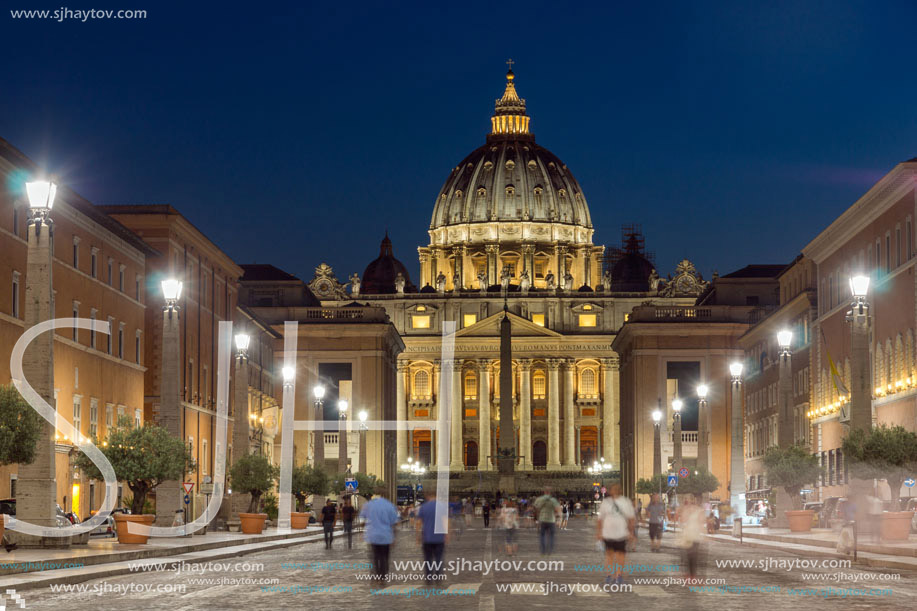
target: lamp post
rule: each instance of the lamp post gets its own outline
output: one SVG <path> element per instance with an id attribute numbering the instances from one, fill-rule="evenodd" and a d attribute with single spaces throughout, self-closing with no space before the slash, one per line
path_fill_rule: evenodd
<path id="1" fill-rule="evenodd" d="M 587 468 L 587 472 L 591 474 L 593 477 L 598 476 L 602 488 L 604 488 L 604 473 L 611 468 L 611 465 L 605 461 L 603 456 L 599 460 L 594 462 L 593 465 Z M 598 503 L 598 499 L 594 499 L 594 507 L 593 511 L 596 512 L 595 507 Z M 606 495 L 602 492 L 602 499 Z"/>
<path id="2" fill-rule="evenodd" d="M 324 468 L 324 427 L 322 426 L 313 431 L 313 461 L 314 465 Z M 319 383 L 313 389 L 315 419 L 323 425 L 325 419 L 324 416 L 323 399 L 325 392 L 325 387 Z"/>
<path id="3" fill-rule="evenodd" d="M 743 366 L 741 362 L 733 362 L 729 367 L 731 378 L 731 425 L 730 488 L 730 503 L 732 507 L 733 520 L 738 518 L 740 523 L 745 515 L 745 479 L 744 456 L 744 414 L 741 389 Z"/>
<path id="4" fill-rule="evenodd" d="M 159 414 L 158 415 L 159 425 L 166 429 L 172 436 L 184 440 L 182 418 L 181 386 L 180 327 L 180 308 L 178 303 L 181 298 L 183 283 L 175 278 L 166 278 L 161 284 L 165 305 L 163 309 L 162 352 Z M 182 498 L 184 494 L 180 481 L 175 480 L 163 482 L 157 489 L 156 518 L 156 526 L 171 526 L 176 512 L 183 509 Z"/>
<path id="5" fill-rule="evenodd" d="M 26 183 L 29 208 L 27 261 L 24 316 L 26 329 L 53 319 L 52 302 L 52 255 L 53 223 L 50 217 L 58 186 L 51 180 L 39 180 Z M 57 527 L 55 504 L 57 496 L 54 426 L 42 419 L 36 447 L 35 460 L 28 464 L 20 464 L 18 468 L 17 493 L 18 514 L 34 524 L 49 528 Z M 23 357 L 23 373 L 36 392 L 55 410 L 53 340 L 55 333 L 46 332 L 39 335 L 31 342 Z M 18 533 L 10 535 L 10 542 L 32 547 L 68 547 L 70 538 L 45 538 L 27 537 Z"/>
<path id="6" fill-rule="evenodd" d="M 347 438 L 347 414 L 348 402 L 343 399 L 338 400 L 339 420 L 338 450 L 339 470 L 343 473 L 349 473 L 350 469 L 348 463 Z"/>
<path id="7" fill-rule="evenodd" d="M 653 469 L 653 476 L 655 477 L 661 475 L 661 432 L 660 430 L 661 426 L 662 414 L 661 410 L 657 409 L 652 412 L 652 418 L 654 422 L 654 446 Z"/>
<path id="8" fill-rule="evenodd" d="M 851 325 L 851 383 L 848 415 L 841 414 L 841 421 L 849 420 L 850 430 L 869 430 L 872 426 L 871 377 L 869 355 L 869 328 L 871 323 L 868 303 L 866 299 L 870 281 L 868 276 L 859 275 L 851 278 L 849 282 L 853 299 L 852 309 L 847 313 L 847 320 Z"/>
<path id="9" fill-rule="evenodd" d="M 780 349 L 779 356 L 778 387 L 779 396 L 777 442 L 780 447 L 788 447 L 794 444 L 793 415 L 792 361 L 791 348 L 793 336 L 791 331 L 785 329 L 777 332 L 777 341 Z"/>
<path id="10" fill-rule="evenodd" d="M 708 386 L 704 384 L 699 384 L 696 390 L 698 398 L 698 439 L 697 466 L 709 471 L 710 461 L 710 441 L 709 420 L 707 396 L 709 390 Z"/>
<path id="11" fill-rule="evenodd" d="M 234 454 L 232 459 L 234 463 L 249 452 L 251 436 L 250 432 L 251 418 L 249 411 L 248 381 L 249 377 L 248 348 L 250 343 L 250 337 L 244 333 L 237 333 L 235 337 L 236 356 L 235 363 L 235 373 L 233 381 L 233 444 Z"/>
<path id="12" fill-rule="evenodd" d="M 411 482 L 412 496 L 412 503 L 416 504 L 417 498 L 417 485 L 419 485 L 421 476 L 425 473 L 426 468 L 418 462 L 414 462 L 413 457 L 408 457 L 406 463 L 401 465 L 401 470 L 407 474 Z M 416 483 L 414 480 L 416 477 Z"/>
<path id="13" fill-rule="evenodd" d="M 682 464 L 682 425 L 680 412 L 683 406 L 683 402 L 677 398 L 672 401 L 674 431 L 673 435 L 674 451 L 674 463 L 673 467 L 676 472 L 680 471 Z"/>
<path id="14" fill-rule="evenodd" d="M 359 460 L 358 470 L 362 473 L 366 473 L 366 435 L 367 427 L 366 422 L 368 415 L 365 410 L 361 410 L 358 415 L 360 422 L 360 437 Z"/>
<path id="15" fill-rule="evenodd" d="M 295 355 L 290 355 L 294 351 L 289 351 L 285 359 L 286 364 L 281 369 L 283 383 L 282 408 L 283 412 L 282 425 L 283 442 L 281 446 L 281 459 L 279 488 L 280 492 L 278 518 L 278 530 L 284 530 L 289 529 L 291 525 L 291 513 L 293 505 L 292 487 L 292 475 L 294 456 L 293 440 L 294 434 L 293 422 L 295 411 L 295 380 L 296 376 Z"/>

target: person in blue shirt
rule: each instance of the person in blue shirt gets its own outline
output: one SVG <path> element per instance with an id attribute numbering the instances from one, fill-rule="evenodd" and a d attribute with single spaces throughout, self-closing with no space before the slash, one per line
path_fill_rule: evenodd
<path id="1" fill-rule="evenodd" d="M 424 560 L 424 574 L 427 585 L 441 579 L 439 576 L 444 574 L 442 564 L 445 544 L 448 540 L 446 532 L 436 533 L 436 509 L 437 505 L 435 491 L 431 489 L 426 492 L 426 501 L 422 504 L 417 513 L 417 522 L 416 526 L 418 543 L 422 545 Z M 440 530 L 445 531 L 448 518 L 448 506 L 441 517 Z"/>
<path id="2" fill-rule="evenodd" d="M 398 512 L 392 503 L 383 496 L 385 492 L 385 488 L 377 488 L 373 499 L 366 503 L 360 513 L 361 519 L 365 522 L 364 539 L 371 547 L 373 570 L 373 580 L 384 581 L 388 579 L 390 549 L 394 541 L 394 528 L 400 520 Z"/>

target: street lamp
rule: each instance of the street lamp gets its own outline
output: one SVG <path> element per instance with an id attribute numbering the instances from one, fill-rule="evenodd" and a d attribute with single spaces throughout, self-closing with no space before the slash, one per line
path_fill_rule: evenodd
<path id="1" fill-rule="evenodd" d="M 709 470 L 709 434 L 708 409 L 707 397 L 709 389 L 706 384 L 699 384 L 696 390 L 699 401 L 698 404 L 698 435 L 697 466 L 701 468 Z"/>
<path id="2" fill-rule="evenodd" d="M 346 424 L 347 416 L 348 402 L 344 399 L 339 399 L 337 406 L 339 413 L 339 432 L 338 439 L 339 469 L 343 472 L 349 472 L 347 445 L 347 428 Z"/>
<path id="3" fill-rule="evenodd" d="M 366 422 L 368 415 L 365 410 L 361 410 L 358 415 L 360 422 L 360 442 L 359 465 L 359 472 L 366 473 L 366 435 L 367 427 Z"/>
<path id="4" fill-rule="evenodd" d="M 680 413 L 684 403 L 679 399 L 675 398 L 672 403 L 673 413 L 674 435 L 673 439 L 674 447 L 674 469 L 677 473 L 680 470 L 682 462 L 682 425 Z"/>
<path id="5" fill-rule="evenodd" d="M 248 348 L 250 344 L 250 335 L 243 333 L 239 333 L 235 335 L 235 344 L 237 349 L 238 357 L 242 359 L 247 359 L 247 354 Z"/>
<path id="6" fill-rule="evenodd" d="M 852 308 L 847 314 L 846 320 L 851 324 L 851 383 L 848 414 L 841 410 L 840 420 L 849 422 L 850 430 L 869 430 L 872 426 L 872 409 L 870 377 L 869 332 L 871 323 L 868 303 L 866 298 L 870 283 L 869 276 L 858 275 L 850 278 L 850 285 L 853 298 Z"/>
<path id="7" fill-rule="evenodd" d="M 321 384 L 317 384 L 313 388 L 315 419 L 320 422 L 321 426 L 313 431 L 313 446 L 314 464 L 318 466 L 324 467 L 324 417 L 323 398 L 325 394 L 325 387 Z"/>
<path id="8" fill-rule="evenodd" d="M 793 333 L 789 330 L 784 329 L 777 332 L 777 341 L 781 351 L 781 356 L 789 356 L 790 352 L 790 346 L 792 342 Z"/>
<path id="9" fill-rule="evenodd" d="M 745 476 L 744 453 L 744 431 L 741 384 L 742 380 L 743 366 L 742 362 L 734 362 L 729 365 L 731 380 L 731 442 L 730 465 L 730 503 L 732 507 L 733 520 L 737 519 L 741 522 L 745 514 Z"/>
<path id="10" fill-rule="evenodd" d="M 416 483 L 411 483 L 413 503 L 416 503 L 417 499 L 417 487 L 420 483 L 421 476 L 426 472 L 426 468 L 418 462 L 414 462 L 413 457 L 408 457 L 406 463 L 401 465 L 400 469 L 408 475 L 412 482 L 415 477 L 416 479 Z"/>
<path id="11" fill-rule="evenodd" d="M 171 435 L 184 440 L 184 408 L 181 401 L 182 393 L 180 380 L 182 375 L 180 351 L 181 347 L 180 309 L 178 305 L 182 292 L 183 283 L 175 277 L 168 277 L 160 282 L 164 301 L 162 327 L 162 350 L 160 396 L 160 423 Z M 157 489 L 157 526 L 171 526 L 176 513 L 186 507 L 182 501 L 184 493 L 179 479 L 163 482 Z M 191 386 L 186 379 L 185 400 L 191 401 Z M 243 432 L 248 437 L 248 430 Z"/>
<path id="12" fill-rule="evenodd" d="M 660 432 L 662 416 L 662 412 L 659 408 L 652 412 L 652 417 L 654 424 L 654 448 L 653 471 L 654 477 L 661 475 L 661 445 Z"/>
<path id="13" fill-rule="evenodd" d="M 52 225 L 49 216 L 56 196 L 57 186 L 53 181 L 43 180 L 26 182 L 26 189 L 29 202 L 30 217 L 29 218 L 29 225 L 36 225 L 36 233 L 39 233 L 41 225 Z"/>

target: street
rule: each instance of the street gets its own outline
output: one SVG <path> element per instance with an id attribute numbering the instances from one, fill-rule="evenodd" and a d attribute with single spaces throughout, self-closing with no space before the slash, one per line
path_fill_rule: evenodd
<path id="1" fill-rule="evenodd" d="M 625 585 L 632 591 L 602 592 L 606 572 L 602 570 L 603 557 L 595 548 L 593 519 L 581 517 L 571 519 L 568 531 L 558 531 L 554 555 L 541 556 L 535 529 L 520 530 L 518 555 L 508 558 L 503 548 L 503 531 L 485 528 L 478 518 L 461 534 L 454 533 L 445 555 L 447 578 L 434 594 L 424 583 L 418 567 L 401 567 L 387 586 L 378 587 L 360 577 L 368 573 L 369 553 L 358 535 L 351 551 L 339 536 L 330 551 L 317 542 L 268 553 L 257 553 L 209 563 L 206 559 L 176 567 L 165 559 L 169 570 L 135 573 L 68 586 L 73 591 L 29 590 L 20 593 L 29 609 L 68 609 L 72 611 L 107 609 L 229 609 L 346 608 L 457 609 L 555 609 L 560 605 L 571 605 L 579 609 L 605 609 L 614 606 L 696 609 L 758 609 L 763 608 L 824 609 L 827 601 L 834 609 L 910 609 L 917 594 L 917 573 L 911 571 L 847 568 L 807 568 L 806 563 L 823 563 L 823 558 L 807 558 L 771 550 L 715 542 L 707 544 L 702 578 L 713 581 L 689 588 L 679 582 L 684 576 L 672 533 L 666 533 L 662 553 L 651 553 L 645 530 L 641 529 L 637 551 L 628 555 Z M 422 560 L 421 552 L 411 531 L 399 529 L 391 563 Z M 562 564 L 538 565 L 541 560 Z"/>

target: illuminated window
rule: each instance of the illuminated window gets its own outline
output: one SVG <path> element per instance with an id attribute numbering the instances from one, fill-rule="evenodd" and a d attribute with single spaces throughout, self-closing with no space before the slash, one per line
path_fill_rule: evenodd
<path id="1" fill-rule="evenodd" d="M 477 322 L 477 314 L 463 314 L 463 323 L 465 327 L 473 325 Z"/>
<path id="2" fill-rule="evenodd" d="M 545 276 L 545 261 L 542 260 L 534 262 L 534 277 L 542 280 Z"/>
<path id="3" fill-rule="evenodd" d="M 625 313 L 624 316 L 624 320 L 625 322 L 629 321 L 629 313 Z"/>
<path id="4" fill-rule="evenodd" d="M 592 309 L 592 305 L 590 304 L 585 304 L 582 309 L 585 311 L 591 311 Z"/>
<path id="5" fill-rule="evenodd" d="M 426 307 L 422 305 L 420 305 L 416 307 L 416 311 L 420 312 L 424 312 L 426 311 Z"/>
<path id="6" fill-rule="evenodd" d="M 532 314 L 532 322 L 537 325 L 543 327 L 545 326 L 545 314 Z"/>
<path id="7" fill-rule="evenodd" d="M 412 316 L 412 328 L 417 329 L 430 329 L 430 315 L 416 316 Z"/>
<path id="8" fill-rule="evenodd" d="M 430 397 L 430 376 L 428 371 L 424 370 L 420 370 L 415 373 L 414 377 L 413 392 L 413 396 L 415 399 L 428 398 Z"/>
<path id="9" fill-rule="evenodd" d="M 597 323 L 597 319 L 595 314 L 580 314 L 578 318 L 578 325 L 581 327 L 595 327 Z"/>
<path id="10" fill-rule="evenodd" d="M 465 374 L 464 383 L 464 393 L 465 399 L 475 399 L 477 396 L 477 379 L 475 374 L 471 372 Z"/>
<path id="11" fill-rule="evenodd" d="M 546 377 L 544 372 L 539 370 L 534 373 L 532 378 L 533 398 L 538 399 L 544 399 L 546 395 Z"/>
<path id="12" fill-rule="evenodd" d="M 580 376 L 580 397 L 593 397 L 597 396 L 596 387 L 596 373 L 594 369 L 590 368 L 582 369 Z"/>

